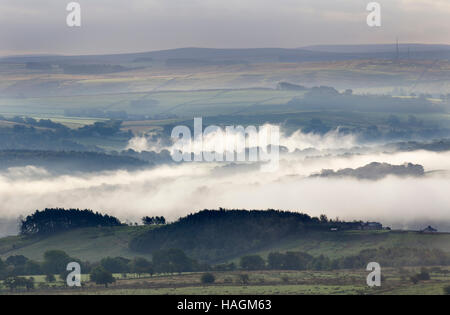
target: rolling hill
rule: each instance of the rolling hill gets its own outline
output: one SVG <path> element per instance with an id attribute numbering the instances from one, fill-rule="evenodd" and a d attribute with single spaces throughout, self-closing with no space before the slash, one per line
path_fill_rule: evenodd
<path id="1" fill-rule="evenodd" d="M 224 49 L 191 47 L 145 52 L 102 55 L 87 55 L 75 56 L 51 55 L 11 56 L 0 58 L 0 62 L 7 63 L 37 62 L 44 63 L 52 62 L 73 64 L 83 62 L 92 64 L 107 63 L 128 63 L 151 62 L 157 60 L 182 59 L 201 60 L 242 61 L 254 63 L 259 62 L 272 62 L 281 60 L 287 58 L 293 58 L 298 61 L 328 61 L 377 58 L 385 58 L 392 55 L 396 48 L 395 44 L 381 44 L 377 45 L 322 45 L 301 47 L 296 49 L 280 48 L 258 48 L 236 49 Z M 413 58 L 425 58 L 429 55 L 438 57 L 438 59 L 446 59 L 449 57 L 450 45 L 401 44 L 399 48 L 405 52 L 409 48 Z"/>
<path id="2" fill-rule="evenodd" d="M 38 260 L 42 260 L 45 251 L 55 249 L 62 250 L 74 257 L 88 261 L 98 261 L 103 258 L 109 256 L 113 257 L 120 256 L 130 258 L 138 256 L 147 257 L 151 255 L 137 254 L 131 251 L 128 247 L 129 241 L 135 236 L 149 228 L 140 226 L 136 227 L 122 226 L 121 227 L 85 228 L 78 229 L 42 238 L 27 238 L 20 236 L 12 236 L 0 239 L 0 257 L 4 258 L 14 255 L 23 255 L 31 259 Z"/>
<path id="3" fill-rule="evenodd" d="M 65 251 L 71 256 L 87 261 L 96 262 L 107 256 L 132 258 L 137 256 L 149 258 L 154 250 L 169 248 L 178 248 L 184 250 L 191 257 L 210 263 L 217 263 L 235 261 L 244 255 L 257 254 L 266 257 L 271 252 L 302 251 L 314 256 L 324 255 L 333 259 L 357 254 L 363 250 L 392 247 L 438 249 L 450 254 L 450 234 L 446 233 L 425 234 L 411 231 L 391 231 L 387 230 L 371 231 L 347 230 L 331 231 L 322 227 L 296 230 L 295 218 L 289 213 L 275 225 L 272 232 L 269 225 L 275 221 L 261 217 L 257 220 L 245 218 L 246 214 L 238 220 L 231 216 L 225 216 L 218 211 L 212 213 L 223 217 L 214 219 L 210 214 L 203 212 L 203 220 L 196 214 L 171 224 L 160 227 L 138 226 L 99 227 L 77 229 L 44 237 L 36 237 L 12 236 L 0 239 L 0 257 L 3 259 L 13 255 L 21 255 L 40 261 L 45 251 L 56 249 Z M 263 230 L 270 232 L 268 237 L 259 234 L 257 226 L 263 226 Z M 226 235 L 228 244 L 223 244 L 220 234 Z M 213 232 L 217 224 L 224 226 L 217 233 Z M 257 222 L 252 228 L 250 221 Z M 215 235 L 208 240 L 207 235 Z M 234 228 L 240 226 L 246 229 Z"/>

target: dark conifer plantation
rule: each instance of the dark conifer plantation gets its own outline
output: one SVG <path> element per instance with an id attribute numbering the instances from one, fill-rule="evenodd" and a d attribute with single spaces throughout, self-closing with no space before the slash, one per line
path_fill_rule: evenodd
<path id="1" fill-rule="evenodd" d="M 103 215 L 97 212 L 90 210 L 68 209 L 46 209 L 42 211 L 37 210 L 34 214 L 28 216 L 21 222 L 20 231 L 22 235 L 46 235 L 78 228 L 89 227 L 104 227 L 119 226 L 123 224 L 115 217 L 107 215 Z"/>

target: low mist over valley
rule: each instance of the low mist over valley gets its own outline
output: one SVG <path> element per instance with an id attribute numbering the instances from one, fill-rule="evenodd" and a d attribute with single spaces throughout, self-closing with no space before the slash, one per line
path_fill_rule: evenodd
<path id="1" fill-rule="evenodd" d="M 302 49 L 182 49 L 133 54 L 94 56 L 14 56 L 0 59 L 0 72 L 5 79 L 0 86 L 0 198 L 2 222 L 10 222 L 37 209 L 53 207 L 88 208 L 110 213 L 123 220 L 138 221 L 145 215 L 163 215 L 172 221 L 193 211 L 204 209 L 282 209 L 351 220 L 374 220 L 399 229 L 418 229 L 431 225 L 450 232 L 449 197 L 450 156 L 449 47 L 444 45 L 400 45 L 400 55 L 396 54 L 394 45 L 369 46 L 313 46 Z M 277 172 L 260 172 L 264 161 L 194 162 L 175 162 L 171 156 L 177 148 L 170 132 L 179 125 L 194 130 L 194 118 L 203 118 L 203 129 L 214 124 L 224 130 L 226 126 L 257 126 L 260 135 L 271 128 L 279 127 L 281 132 L 277 143 L 266 143 L 280 150 Z M 201 144 L 196 138 L 188 143 L 192 147 L 203 145 L 205 151 L 214 151 L 224 135 L 218 130 L 204 135 Z M 1 223 L 1 234 L 12 234 L 16 224 Z M 236 135 L 228 135 L 227 141 L 234 141 Z"/>

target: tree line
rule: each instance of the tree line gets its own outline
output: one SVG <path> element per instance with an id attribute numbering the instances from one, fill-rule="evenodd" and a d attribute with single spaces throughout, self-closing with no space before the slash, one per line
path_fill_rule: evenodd
<path id="1" fill-rule="evenodd" d="M 141 220 L 144 225 L 164 225 L 166 224 L 166 220 L 163 216 L 159 216 L 153 217 L 146 216 L 141 219 Z"/>
<path id="2" fill-rule="evenodd" d="M 151 276 L 155 274 L 171 274 L 187 272 L 222 272 L 239 270 L 250 271 L 273 270 L 306 270 L 323 271 L 345 269 L 365 269 L 368 262 L 373 261 L 380 263 L 383 267 L 434 266 L 450 266 L 450 255 L 438 249 L 393 247 L 362 250 L 359 254 L 332 259 L 323 255 L 313 256 L 307 253 L 291 251 L 285 252 L 272 252 L 265 259 L 259 255 L 249 255 L 241 257 L 238 265 L 233 262 L 214 265 L 199 262 L 189 257 L 181 250 L 177 249 L 161 250 L 153 253 L 151 260 L 141 257 L 136 257 L 132 259 L 121 257 L 106 257 L 95 263 L 85 262 L 70 256 L 62 250 L 50 250 L 44 253 L 42 262 L 31 260 L 21 255 L 10 256 L 4 261 L 0 258 L 0 280 L 3 280 L 3 285 L 12 290 L 19 288 L 30 290 L 34 288 L 34 279 L 29 276 L 46 275 L 47 283 L 52 283 L 56 281 L 55 275 L 59 275 L 60 279 L 65 280 L 69 272 L 65 269 L 69 262 L 77 262 L 81 265 L 82 274 L 90 274 L 90 281 L 107 286 L 116 281 L 114 274 L 122 274 L 125 278 L 129 274 L 135 274 L 140 278 L 143 274 Z M 427 278 L 426 272 L 422 272 L 411 277 L 411 282 L 416 283 Z M 205 279 L 205 283 L 212 279 Z"/>
<path id="3" fill-rule="evenodd" d="M 46 209 L 42 211 L 36 210 L 33 214 L 28 216 L 20 222 L 20 233 L 27 236 L 34 235 L 47 235 L 78 228 L 91 227 L 106 227 L 121 226 L 122 224 L 119 219 L 105 214 L 105 215 L 90 210 L 68 209 Z"/>
<path id="4" fill-rule="evenodd" d="M 12 118 L 7 118 L 0 115 L 0 121 L 5 121 L 14 123 L 13 127 L 0 127 L 1 131 L 0 136 L 0 150 L 22 149 L 51 150 L 75 150 L 82 151 L 86 150 L 95 151 L 102 151 L 99 147 L 92 145 L 83 145 L 78 142 L 79 139 L 88 137 L 99 138 L 111 137 L 112 136 L 119 137 L 126 141 L 132 138 L 133 134 L 130 130 L 126 131 L 122 130 L 122 121 L 113 119 L 108 121 L 96 122 L 91 125 L 86 125 L 77 129 L 72 129 L 62 124 L 46 119 L 37 120 L 33 118 L 16 116 Z"/>
<path id="5" fill-rule="evenodd" d="M 284 253 L 276 252 L 270 253 L 265 260 L 260 255 L 253 255 L 241 257 L 240 262 L 240 268 L 244 270 L 262 270 L 266 269 L 273 270 L 327 270 L 350 269 L 364 269 L 370 261 L 375 261 L 385 267 L 429 266 L 446 266 L 450 265 L 450 255 L 438 249 L 418 248 L 405 248 L 401 247 L 387 248 L 382 248 L 367 249 L 362 251 L 356 255 L 345 256 L 337 259 L 330 259 L 329 257 L 322 255 L 315 257 L 307 253 L 290 251 Z"/>
<path id="6" fill-rule="evenodd" d="M 139 277 L 143 274 L 148 274 L 152 276 L 156 273 L 168 273 L 172 274 L 177 273 L 197 271 L 210 270 L 210 266 L 202 264 L 186 255 L 183 251 L 176 249 L 158 251 L 154 253 L 151 260 L 141 257 L 136 257 L 132 259 L 121 257 L 105 257 L 101 261 L 93 263 L 81 261 L 79 258 L 72 257 L 63 251 L 59 250 L 49 250 L 44 253 L 42 262 L 32 260 L 22 255 L 14 255 L 9 257 L 5 260 L 0 259 L 0 280 L 3 280 L 3 285 L 12 290 L 19 288 L 25 288 L 29 290 L 34 288 L 34 279 L 30 276 L 45 275 L 47 283 L 52 283 L 56 281 L 55 275 L 59 276 L 64 282 L 70 272 L 65 269 L 70 262 L 77 262 L 80 264 L 82 273 L 90 275 L 90 280 L 98 284 L 107 285 L 116 281 L 113 274 L 135 274 Z"/>
<path id="7" fill-rule="evenodd" d="M 229 257 L 238 256 L 246 252 L 263 248 L 279 242 L 286 238 L 302 236 L 311 231 L 328 231 L 332 228 L 343 230 L 355 229 L 359 222 L 342 222 L 338 220 L 329 220 L 324 214 L 318 218 L 301 213 L 273 210 L 254 210 L 250 211 L 244 210 L 206 210 L 184 217 L 173 223 L 139 234 L 130 241 L 130 249 L 139 252 L 148 254 L 161 249 L 179 248 L 199 259 L 206 261 L 224 260 Z"/>

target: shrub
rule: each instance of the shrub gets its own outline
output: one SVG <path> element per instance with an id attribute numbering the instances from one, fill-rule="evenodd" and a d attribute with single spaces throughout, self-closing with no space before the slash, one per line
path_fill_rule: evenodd
<path id="1" fill-rule="evenodd" d="M 450 286 L 447 286 L 443 288 L 443 291 L 445 295 L 450 295 Z"/>
<path id="2" fill-rule="evenodd" d="M 215 281 L 216 280 L 214 275 L 211 273 L 207 273 L 203 274 L 201 278 L 201 282 L 204 284 L 213 284 Z"/>
<path id="3" fill-rule="evenodd" d="M 21 221 L 20 229 L 21 235 L 32 235 L 39 234 L 41 235 L 50 234 L 83 227 L 114 226 L 120 226 L 122 225 L 118 219 L 114 217 L 97 213 L 95 213 L 91 210 L 67 209 L 69 210 L 61 209 L 46 209 L 43 211 L 36 211 L 34 214 L 27 216 L 25 220 Z"/>
<path id="4" fill-rule="evenodd" d="M 24 288 L 28 291 L 29 291 L 35 288 L 35 281 L 33 277 L 29 278 L 19 277 L 10 277 L 6 279 L 5 278 L 4 285 L 12 291 L 18 288 Z"/>
<path id="5" fill-rule="evenodd" d="M 108 284 L 114 283 L 116 281 L 111 272 L 107 271 L 102 267 L 101 266 L 94 268 L 91 272 L 90 276 L 90 280 L 96 283 L 97 284 L 105 285 L 105 287 L 108 287 Z"/>
<path id="6" fill-rule="evenodd" d="M 428 270 L 426 268 L 422 268 L 420 273 L 415 276 L 419 279 L 417 280 L 427 281 L 425 280 L 430 280 L 430 276 Z"/>
<path id="7" fill-rule="evenodd" d="M 282 276 L 281 279 L 284 283 L 288 283 L 289 281 L 290 280 L 288 276 Z"/>
<path id="8" fill-rule="evenodd" d="M 227 277 L 224 279 L 224 283 L 225 283 L 229 284 L 233 282 L 233 279 L 229 277 Z"/>
<path id="9" fill-rule="evenodd" d="M 249 282 L 249 276 L 246 274 L 241 274 L 240 276 L 239 274 L 239 278 L 240 282 L 244 285 L 247 285 Z"/>
<path id="10" fill-rule="evenodd" d="M 265 269 L 265 262 L 260 256 L 256 255 L 252 255 L 250 256 L 245 256 L 240 259 L 240 265 L 242 269 L 249 270 L 261 270 Z"/>
<path id="11" fill-rule="evenodd" d="M 55 276 L 52 274 L 47 274 L 45 280 L 46 278 L 46 282 L 51 283 L 55 282 L 56 280 Z"/>
<path id="12" fill-rule="evenodd" d="M 419 282 L 419 278 L 418 280 L 417 276 L 412 276 L 411 275 L 410 280 L 413 284 L 417 284 Z"/>

